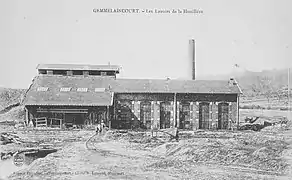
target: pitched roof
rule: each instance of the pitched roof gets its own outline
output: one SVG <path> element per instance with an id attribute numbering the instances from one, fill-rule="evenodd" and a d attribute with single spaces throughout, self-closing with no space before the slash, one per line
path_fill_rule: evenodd
<path id="1" fill-rule="evenodd" d="M 118 79 L 113 83 L 113 91 L 119 93 L 176 93 L 215 93 L 236 94 L 240 93 L 240 88 L 236 85 L 229 85 L 228 81 L 212 80 L 170 80 L 148 79 Z"/>
<path id="2" fill-rule="evenodd" d="M 115 71 L 119 72 L 121 67 L 117 65 L 94 65 L 76 64 L 38 64 L 37 69 L 42 69 L 59 70 L 100 70 L 111 71 Z"/>
<path id="3" fill-rule="evenodd" d="M 93 76 L 85 77 L 63 76 L 36 76 L 29 90 L 28 91 L 24 100 L 24 104 L 29 105 L 90 105 L 94 106 L 111 105 L 113 94 L 110 92 L 119 93 L 213 93 L 236 94 L 241 93 L 240 88 L 236 85 L 231 84 L 227 81 L 214 80 L 176 80 L 142 79 L 116 79 L 105 77 L 91 77 Z M 64 92 L 60 92 L 60 87 L 71 87 L 70 91 Z M 78 92 L 76 88 L 88 88 L 86 92 Z M 40 87 L 48 87 L 47 91 L 36 91 Z M 105 88 L 104 92 L 100 91 Z"/>
<path id="4" fill-rule="evenodd" d="M 73 79 L 75 78 L 58 77 L 46 76 L 48 77 L 42 76 L 36 76 L 33 81 L 31 85 L 24 98 L 23 103 L 26 105 L 64 105 L 87 106 L 105 106 L 112 105 L 113 101 L 113 92 L 96 92 L 93 90 L 89 89 L 85 92 L 81 91 L 77 91 L 77 88 L 85 88 L 89 86 L 82 85 L 80 82 L 76 83 Z M 69 87 L 71 91 L 60 91 L 61 87 Z M 38 91 L 39 87 L 49 88 L 46 91 Z"/>

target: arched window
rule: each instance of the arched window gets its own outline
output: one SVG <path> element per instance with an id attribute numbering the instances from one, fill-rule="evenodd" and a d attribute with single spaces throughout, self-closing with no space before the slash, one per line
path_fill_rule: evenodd
<path id="1" fill-rule="evenodd" d="M 119 121 L 117 127 L 119 128 L 126 129 L 130 129 L 131 127 L 131 120 L 133 115 L 132 114 L 132 105 L 131 101 L 125 100 L 121 101 L 120 100 L 117 104 L 117 120 Z"/>
<path id="2" fill-rule="evenodd" d="M 209 129 L 209 118 L 210 120 L 209 113 L 209 103 L 203 102 L 199 104 L 199 129 Z"/>
<path id="3" fill-rule="evenodd" d="M 161 129 L 170 128 L 170 124 L 171 112 L 172 106 L 170 102 L 163 102 L 161 103 L 160 104 L 160 127 Z"/>
<path id="4" fill-rule="evenodd" d="M 140 119 L 143 124 L 147 129 L 151 129 L 151 102 L 149 101 L 144 101 L 140 103 Z"/>
<path id="5" fill-rule="evenodd" d="M 182 102 L 179 106 L 179 128 L 182 129 L 191 129 L 192 127 L 191 128 L 190 115 L 190 103 L 188 102 Z"/>
<path id="6" fill-rule="evenodd" d="M 229 114 L 228 116 L 229 112 L 229 107 L 228 103 L 219 103 L 218 108 L 218 129 L 228 129 L 228 124 Z"/>

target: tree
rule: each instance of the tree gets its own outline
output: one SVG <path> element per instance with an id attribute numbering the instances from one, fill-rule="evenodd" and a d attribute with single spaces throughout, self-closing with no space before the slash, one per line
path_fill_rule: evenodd
<path id="1" fill-rule="evenodd" d="M 272 80 L 271 78 L 266 76 L 264 77 L 260 77 L 258 76 L 255 84 L 252 85 L 252 91 L 256 93 L 257 97 L 258 95 L 263 96 L 270 102 L 270 99 L 274 96 L 276 91 L 275 92 L 274 88 L 272 84 Z"/>

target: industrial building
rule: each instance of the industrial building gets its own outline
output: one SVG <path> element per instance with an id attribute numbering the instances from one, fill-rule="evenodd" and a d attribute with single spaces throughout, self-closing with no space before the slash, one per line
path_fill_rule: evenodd
<path id="1" fill-rule="evenodd" d="M 54 126 L 62 128 L 71 126 L 80 128 L 97 124 L 103 121 L 111 128 L 124 129 L 133 129 L 137 128 L 150 129 L 162 129 L 174 127 L 187 130 L 208 129 L 234 129 L 237 127 L 239 118 L 239 96 L 241 93 L 238 83 L 232 78 L 225 81 L 219 80 L 195 80 L 195 62 L 194 41 L 191 41 L 190 46 L 192 50 L 190 57 L 190 80 L 160 79 L 121 79 L 117 77 L 120 71 L 120 67 L 115 65 L 94 65 L 60 64 L 41 64 L 37 66 L 38 75 L 34 77 L 33 81 L 26 93 L 23 103 L 26 111 L 26 123 L 34 122 L 34 126 Z"/>

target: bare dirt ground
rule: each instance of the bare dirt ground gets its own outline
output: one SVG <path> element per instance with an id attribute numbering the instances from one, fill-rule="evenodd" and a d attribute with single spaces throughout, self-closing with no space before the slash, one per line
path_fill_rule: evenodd
<path id="1" fill-rule="evenodd" d="M 0 132 L 14 132 L 23 139 L 41 143 L 49 143 L 59 150 L 56 152 L 35 160 L 30 164 L 21 168 L 13 169 L 8 173 L 7 168 L 7 164 L 13 164 L 12 160 L 0 161 L 0 177 L 4 174 L 3 167 L 4 167 L 8 179 L 44 179 L 119 179 L 226 179 L 292 179 L 292 131 L 289 124 L 286 126 L 278 126 L 268 127 L 259 132 L 247 131 L 241 132 L 237 131 L 233 132 L 227 131 L 208 131 L 186 132 L 181 133 L 179 142 L 170 142 L 167 136 L 157 137 L 151 137 L 150 133 L 129 131 L 130 132 L 120 132 L 112 130 L 98 136 L 92 136 L 96 133 L 91 130 L 75 130 L 71 131 L 47 130 L 22 130 L 16 129 L 11 126 L 0 125 Z M 25 147 L 36 146 L 29 144 L 14 144 L 0 145 L 0 151 L 9 151 Z M 248 111 L 243 113 L 248 115 Z"/>
<path id="2" fill-rule="evenodd" d="M 95 133 L 91 131 L 81 131 L 77 132 L 59 132 L 59 134 L 64 134 L 68 133 L 68 138 L 64 138 L 65 143 L 59 146 L 63 149 L 46 157 L 38 159 L 26 168 L 10 175 L 9 179 L 216 179 L 289 179 L 290 175 L 286 164 L 286 160 L 282 159 L 280 150 L 285 148 L 286 144 L 283 140 L 283 135 L 287 135 L 286 132 L 275 136 L 271 133 L 251 132 L 198 132 L 195 134 L 190 133 L 191 139 L 185 138 L 177 142 L 169 142 L 164 138 L 152 138 L 142 133 L 119 133 L 110 131 L 100 136 L 95 136 L 87 144 L 86 141 Z M 37 133 L 49 134 L 45 130 Z M 288 156 L 289 151 L 284 155 Z M 274 156 L 279 153 L 279 157 Z M 41 139 L 41 135 L 37 136 Z"/>
<path id="3" fill-rule="evenodd" d="M 292 129 L 289 129 L 289 130 L 283 133 L 283 134 L 285 137 L 285 141 L 286 141 L 288 145 L 286 149 L 284 151 L 282 156 L 285 160 L 287 162 L 288 166 L 285 170 L 285 175 L 281 177 L 277 178 L 282 180 L 284 180 L 288 179 L 286 180 L 292 179 Z"/>

